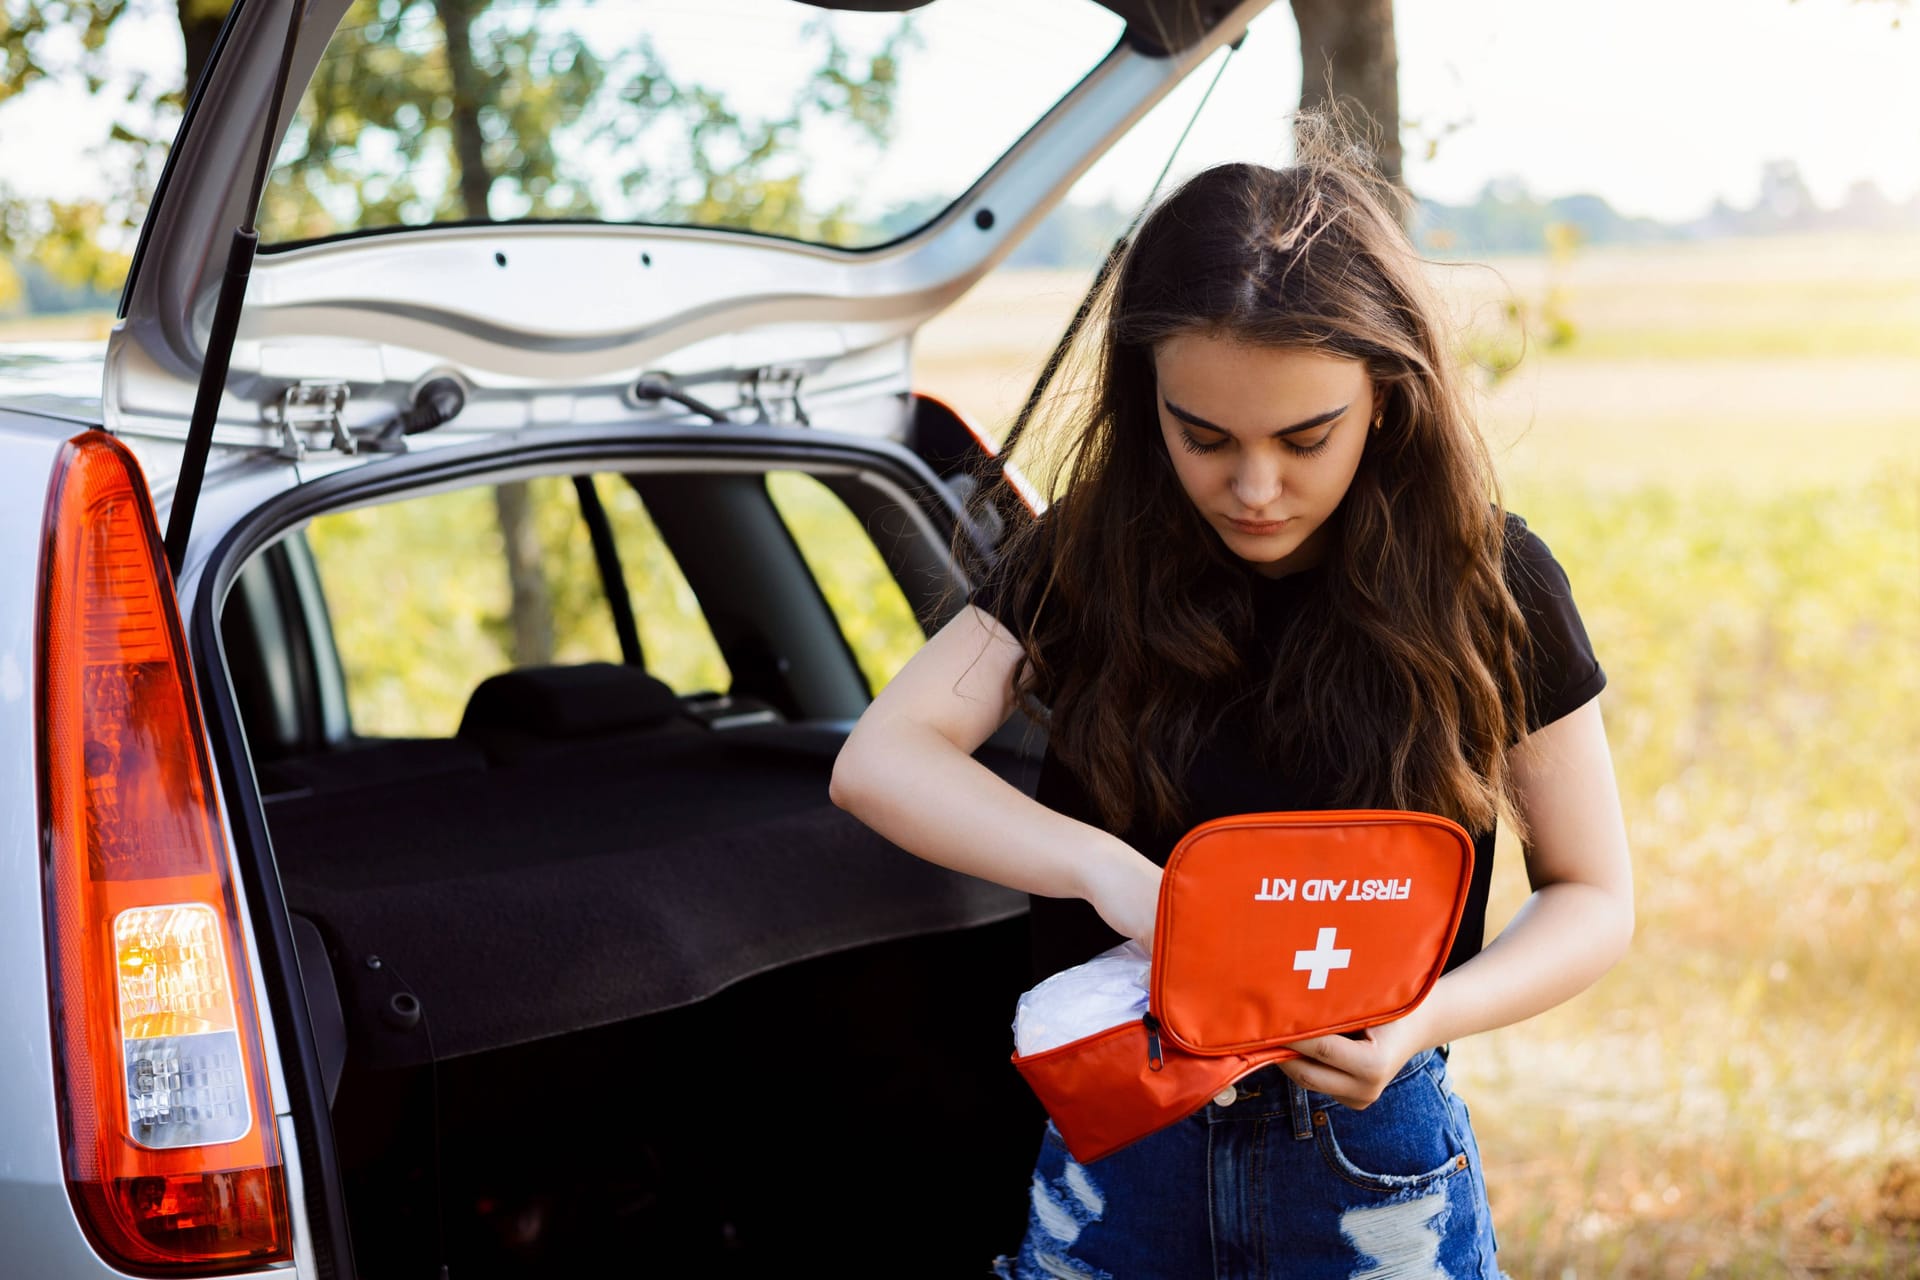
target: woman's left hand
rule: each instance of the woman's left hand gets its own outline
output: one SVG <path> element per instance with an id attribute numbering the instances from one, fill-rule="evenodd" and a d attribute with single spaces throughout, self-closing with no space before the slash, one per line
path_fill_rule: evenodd
<path id="1" fill-rule="evenodd" d="M 1431 1047 L 1417 1009 L 1402 1019 L 1351 1033 L 1320 1036 L 1288 1045 L 1304 1056 L 1280 1063 L 1280 1069 L 1301 1086 L 1327 1095 L 1351 1109 L 1362 1110 L 1377 1100 L 1405 1063 L 1420 1051 Z"/>
<path id="2" fill-rule="evenodd" d="M 1517 1022 L 1559 1004 L 1590 985 L 1625 952 L 1634 930 L 1633 885 L 1626 833 L 1597 697 L 1528 735 L 1510 761 L 1520 806 L 1532 835 L 1522 847 L 1532 894 L 1492 942 L 1438 980 L 1425 999 L 1402 1019 L 1357 1034 L 1314 1037 L 1290 1045 L 1305 1056 L 1279 1065 L 1298 1084 L 1360 1110 L 1378 1099 L 1404 1063 L 1422 1050 Z"/>

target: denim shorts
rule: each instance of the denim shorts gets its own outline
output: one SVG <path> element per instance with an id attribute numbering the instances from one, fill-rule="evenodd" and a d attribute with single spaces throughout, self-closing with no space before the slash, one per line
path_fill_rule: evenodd
<path id="1" fill-rule="evenodd" d="M 1444 1051 L 1426 1050 L 1408 1061 L 1375 1103 L 1359 1111 L 1295 1084 L 1275 1065 L 1258 1070 L 1191 1116 L 1088 1165 L 1075 1162 L 1049 1120 L 1032 1179 L 1030 1221 L 1017 1256 L 995 1259 L 994 1274 L 1014 1280 L 1067 1277 L 1106 1280 L 1359 1280 L 1388 1277 L 1502 1280 L 1478 1150 L 1465 1105 L 1450 1088 Z"/>

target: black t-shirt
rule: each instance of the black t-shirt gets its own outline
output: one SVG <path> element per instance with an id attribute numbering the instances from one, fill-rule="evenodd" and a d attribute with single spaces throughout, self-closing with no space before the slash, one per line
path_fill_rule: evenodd
<path id="1" fill-rule="evenodd" d="M 1567 577 L 1545 544 L 1518 515 L 1508 513 L 1508 552 L 1504 563 L 1505 579 L 1527 622 L 1529 646 L 1522 658 L 1527 692 L 1527 731 L 1549 724 L 1592 699 L 1607 683 L 1575 605 Z M 1200 822 L 1235 814 L 1334 808 L 1325 783 L 1304 770 L 1281 772 L 1263 768 L 1254 749 L 1260 700 L 1252 697 L 1224 716 L 1217 732 L 1201 743 L 1183 783 L 1188 807 L 1178 823 L 1157 829 L 1141 816 L 1117 836 L 1162 866 L 1180 837 Z M 1036 979 L 1082 962 L 1121 941 L 1085 900 L 1034 896 L 1031 902 L 1034 970 Z M 1280 629 L 1308 620 L 1325 575 L 1320 565 L 1272 579 L 1241 562 L 1235 571 L 1246 579 L 1253 596 L 1256 645 L 1269 649 Z M 1451 970 L 1482 950 L 1496 832 L 1472 831 L 1475 861 L 1464 915 L 1445 968 Z M 1108 830 L 1080 780 L 1049 749 L 1042 758 L 1034 799 L 1053 810 Z M 1001 600 L 990 584 L 975 592 L 970 601 L 1020 636 L 1029 620 L 1026 603 Z M 1250 670 L 1264 670 L 1252 654 Z M 1045 551 L 1046 539 L 1029 544 Z"/>

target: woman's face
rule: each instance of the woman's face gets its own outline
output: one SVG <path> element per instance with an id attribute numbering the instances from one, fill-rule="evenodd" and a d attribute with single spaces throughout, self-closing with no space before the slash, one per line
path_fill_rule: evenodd
<path id="1" fill-rule="evenodd" d="M 1294 348 L 1250 345 L 1231 338 L 1193 332 L 1158 343 L 1154 351 L 1160 426 L 1172 465 L 1190 501 L 1227 546 L 1260 573 L 1276 577 L 1315 564 L 1326 553 L 1327 521 L 1345 495 L 1360 461 L 1376 407 L 1372 384 L 1363 361 Z"/>

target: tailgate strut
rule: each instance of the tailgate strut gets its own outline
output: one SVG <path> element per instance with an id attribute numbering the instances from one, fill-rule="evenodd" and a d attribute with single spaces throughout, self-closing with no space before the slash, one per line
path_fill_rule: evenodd
<path id="1" fill-rule="evenodd" d="M 235 229 L 211 327 L 165 538 L 166 557 L 171 575 L 178 578 L 204 475 L 219 405 L 225 387 L 238 321 L 258 243 L 254 226 L 278 138 L 278 113 L 284 103 L 295 46 L 307 8 L 307 0 L 297 0 L 292 6 L 272 96 L 273 113 L 263 121 L 261 146 L 242 225 Z"/>
<path id="2" fill-rule="evenodd" d="M 1010 460 L 1015 445 L 1043 400 L 1046 392 L 1098 302 L 1111 274 L 1121 262 L 1137 227 L 1147 214 L 1190 133 L 1233 58 L 1247 38 L 1244 30 L 1241 36 L 1228 44 L 1226 53 L 1181 133 L 1176 140 L 1151 188 L 1126 228 L 1116 240 L 1101 263 L 1079 306 L 1056 344 L 1016 418 L 998 447 L 998 454 Z"/>

